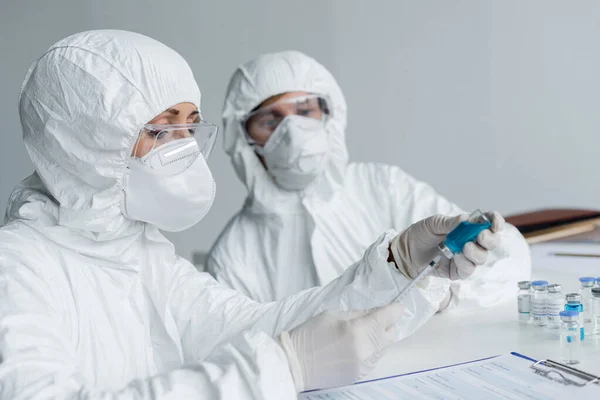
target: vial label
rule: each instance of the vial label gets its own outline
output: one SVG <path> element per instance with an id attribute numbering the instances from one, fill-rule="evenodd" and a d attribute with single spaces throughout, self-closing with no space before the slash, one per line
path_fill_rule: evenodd
<path id="1" fill-rule="evenodd" d="M 542 317 L 545 316 L 546 312 L 546 306 L 544 300 L 536 300 L 534 299 L 532 303 L 532 311 L 534 315 L 534 318 L 540 316 L 538 317 Z"/>
<path id="2" fill-rule="evenodd" d="M 562 310 L 564 306 L 562 299 L 557 299 L 557 301 L 550 301 L 546 303 L 546 311 L 547 317 L 549 322 L 560 323 L 560 318 L 559 314 Z"/>
<path id="3" fill-rule="evenodd" d="M 539 326 L 546 326 L 547 324 L 547 319 L 545 315 L 535 315 L 534 313 L 533 317 L 533 321 L 534 325 Z"/>
<path id="4" fill-rule="evenodd" d="M 519 313 L 524 314 L 530 314 L 531 308 L 531 295 L 524 294 L 518 296 L 518 309 Z"/>
<path id="5" fill-rule="evenodd" d="M 549 324 L 559 325 L 561 322 L 560 317 L 558 316 L 548 315 L 547 318 Z"/>

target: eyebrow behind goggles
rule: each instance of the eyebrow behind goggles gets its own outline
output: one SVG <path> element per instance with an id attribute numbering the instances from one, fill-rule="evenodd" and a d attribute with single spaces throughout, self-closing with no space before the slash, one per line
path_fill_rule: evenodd
<path id="1" fill-rule="evenodd" d="M 134 159 L 139 147 L 143 148 L 143 153 L 138 158 L 142 158 L 152 151 L 166 144 L 177 140 L 184 139 L 194 138 L 200 152 L 206 161 L 212 151 L 218 132 L 218 128 L 216 124 L 204 121 L 198 123 L 184 124 L 149 124 L 145 125 L 140 132 L 133 151 Z"/>
<path id="2" fill-rule="evenodd" d="M 261 146 L 249 135 L 249 130 L 253 130 L 259 135 L 270 135 L 286 116 L 276 109 L 284 105 L 291 105 L 295 107 L 294 114 L 310 118 L 315 118 L 309 115 L 303 115 L 302 112 L 310 112 L 317 111 L 310 109 L 313 105 L 317 106 L 320 113 L 320 119 L 324 122 L 330 117 L 331 111 L 330 101 L 327 96 L 316 94 L 310 94 L 306 95 L 285 99 L 276 102 L 266 107 L 262 108 L 257 107 L 244 118 L 241 121 L 248 143 L 254 146 Z M 316 99 L 316 104 L 313 103 Z"/>

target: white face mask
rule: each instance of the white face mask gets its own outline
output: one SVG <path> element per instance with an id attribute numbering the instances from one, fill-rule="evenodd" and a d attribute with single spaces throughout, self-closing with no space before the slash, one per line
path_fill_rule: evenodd
<path id="1" fill-rule="evenodd" d="M 207 213 L 212 205 L 215 196 L 216 188 L 214 180 L 194 138 L 173 141 L 156 148 L 140 159 L 132 159 L 129 168 L 129 173 L 124 177 L 121 209 L 124 215 L 130 219 L 150 223 L 163 230 L 175 232 L 189 228 L 199 222 Z"/>
<path id="2" fill-rule="evenodd" d="M 263 156 L 268 171 L 280 187 L 287 190 L 303 190 L 323 172 L 327 163 L 329 148 L 329 140 L 322 121 L 295 115 L 287 117 L 282 121 L 262 148 L 257 148 L 257 153 Z"/>

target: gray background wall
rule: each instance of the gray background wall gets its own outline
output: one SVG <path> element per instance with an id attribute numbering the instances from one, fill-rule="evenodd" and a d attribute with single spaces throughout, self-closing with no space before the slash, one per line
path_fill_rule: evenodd
<path id="1" fill-rule="evenodd" d="M 133 30 L 154 37 L 179 51 L 190 62 L 203 93 L 203 114 L 207 119 L 220 122 L 220 111 L 228 79 L 236 66 L 259 53 L 294 48 L 312 55 L 328 67 L 338 79 L 349 104 L 348 146 L 353 160 L 382 162 L 399 165 L 465 208 L 497 209 L 505 213 L 545 206 L 600 207 L 599 157 L 600 35 L 600 2 L 593 0 L 564 1 L 556 0 L 418 0 L 361 1 L 357 0 L 305 0 L 301 2 L 270 0 L 184 0 L 171 2 L 131 0 L 77 1 L 0 0 L 0 119 L 3 124 L 0 149 L 0 210 L 4 210 L 11 189 L 33 170 L 22 144 L 16 101 L 21 82 L 29 64 L 56 40 L 79 31 L 104 28 Z M 207 250 L 228 219 L 240 207 L 245 193 L 220 145 L 209 161 L 218 185 L 217 201 L 203 222 L 186 232 L 169 235 L 183 256 Z"/>

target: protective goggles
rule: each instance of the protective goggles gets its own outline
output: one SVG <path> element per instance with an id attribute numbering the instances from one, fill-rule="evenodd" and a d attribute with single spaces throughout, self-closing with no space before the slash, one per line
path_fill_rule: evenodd
<path id="1" fill-rule="evenodd" d="M 329 99 L 326 96 L 313 94 L 281 100 L 266 107 L 257 109 L 248 114 L 242 121 L 242 127 L 246 133 L 249 144 L 254 145 L 263 146 L 284 118 L 291 115 L 296 115 L 319 120 L 325 123 L 330 113 L 331 107 Z"/>
<path id="2" fill-rule="evenodd" d="M 207 160 L 214 146 L 218 131 L 217 124 L 202 121 L 204 122 L 185 124 L 175 124 L 145 125 L 142 129 L 134 146 L 132 154 L 133 158 L 142 158 L 154 150 L 166 144 L 182 139 L 194 138 L 196 142 L 188 142 L 187 146 L 198 146 L 200 154 Z"/>

